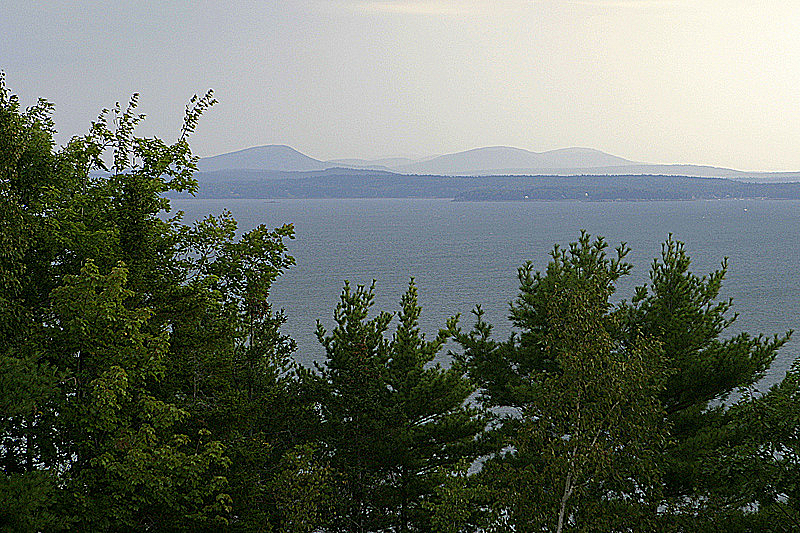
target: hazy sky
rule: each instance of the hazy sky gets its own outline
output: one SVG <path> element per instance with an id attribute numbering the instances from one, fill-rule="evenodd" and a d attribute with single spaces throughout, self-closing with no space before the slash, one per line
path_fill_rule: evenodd
<path id="1" fill-rule="evenodd" d="M 140 110 L 149 116 L 140 133 L 174 138 L 187 99 L 212 87 L 220 103 L 206 114 L 192 143 L 195 153 L 206 156 L 261 144 L 288 144 L 317 159 L 445 153 L 490 145 L 509 145 L 536 151 L 572 146 L 594 147 L 630 159 L 659 163 L 698 163 L 752 170 L 800 170 L 800 2 L 794 0 L 307 0 L 189 2 L 0 0 L 0 68 L 6 72 L 7 84 L 28 104 L 41 95 L 55 103 L 59 142 L 84 131 L 100 109 L 141 92 Z"/>

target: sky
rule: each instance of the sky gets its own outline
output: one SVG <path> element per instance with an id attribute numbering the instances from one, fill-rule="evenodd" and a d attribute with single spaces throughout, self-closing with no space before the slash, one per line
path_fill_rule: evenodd
<path id="1" fill-rule="evenodd" d="M 207 156 L 265 144 L 287 144 L 316 159 L 424 156 L 499 144 L 538 151 L 576 146 L 596 148 L 638 162 L 704 164 L 748 170 L 800 170 L 800 3 L 796 0 L 439 0 L 128 1 L 0 0 L 0 66 L 9 88 L 27 105 L 43 97 L 56 104 L 57 143 L 84 132 L 100 110 L 140 92 L 140 111 L 148 116 L 138 133 L 174 139 L 180 127 L 184 106 L 192 95 L 212 88 L 219 103 L 206 113 L 191 143 L 195 154 Z"/>

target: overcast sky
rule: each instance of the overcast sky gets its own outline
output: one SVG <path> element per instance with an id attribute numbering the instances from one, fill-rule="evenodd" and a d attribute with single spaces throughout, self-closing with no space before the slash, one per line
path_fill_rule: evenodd
<path id="1" fill-rule="evenodd" d="M 195 153 L 206 156 L 262 144 L 287 144 L 318 159 L 436 154 L 492 145 L 507 145 L 537 151 L 574 146 L 592 147 L 630 159 L 649 162 L 707 164 L 749 170 L 800 170 L 800 2 L 793 0 L 307 0 L 190 2 L 0 0 L 0 68 L 6 72 L 7 84 L 28 105 L 41 95 L 55 103 L 59 142 L 85 131 L 100 109 L 141 92 L 140 110 L 149 116 L 140 133 L 175 138 L 185 103 L 192 95 L 213 88 L 220 103 L 206 114 L 192 143 Z"/>

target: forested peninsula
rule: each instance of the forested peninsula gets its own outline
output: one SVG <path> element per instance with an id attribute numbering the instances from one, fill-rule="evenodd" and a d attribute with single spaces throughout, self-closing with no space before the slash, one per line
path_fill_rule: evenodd
<path id="1" fill-rule="evenodd" d="M 0 78 L 0 531 L 160 531 L 411 532 L 569 531 L 782 532 L 800 528 L 800 368 L 795 364 L 780 383 L 764 393 L 754 388 L 791 333 L 769 337 L 726 331 L 736 317 L 730 301 L 718 299 L 728 264 L 708 274 L 694 274 L 685 245 L 669 237 L 652 264 L 648 281 L 617 305 L 610 302 L 616 286 L 631 270 L 624 244 L 612 250 L 602 238 L 582 233 L 568 248 L 554 247 L 545 271 L 521 264 L 518 293 L 496 295 L 507 302 L 514 335 L 496 339 L 479 306 L 447 321 L 432 338 L 420 332 L 418 295 L 413 279 L 396 310 L 374 310 L 374 288 L 344 284 L 331 331 L 317 327 L 326 360 L 311 369 L 294 363 L 295 342 L 280 331 L 286 316 L 270 306 L 270 287 L 292 264 L 292 225 L 241 232 L 227 211 L 187 225 L 170 208 L 169 195 L 199 192 L 189 140 L 203 112 L 216 102 L 211 93 L 191 99 L 175 142 L 137 136 L 137 97 L 102 112 L 87 132 L 56 148 L 51 104 L 43 100 L 25 110 Z M 452 340 L 449 367 L 432 363 Z"/>
<path id="2" fill-rule="evenodd" d="M 746 199 L 764 198 L 775 199 L 800 199 L 800 183 L 755 183 L 723 178 L 711 178 L 675 175 L 547 175 L 457 176 L 402 174 L 387 171 L 344 168 L 333 168 L 319 171 L 279 171 L 227 170 L 195 173 L 199 185 L 193 196 L 199 198 L 450 198 L 460 201 L 524 201 L 547 200 L 614 201 Z M 189 198 L 189 193 L 169 192 L 171 198 Z"/>

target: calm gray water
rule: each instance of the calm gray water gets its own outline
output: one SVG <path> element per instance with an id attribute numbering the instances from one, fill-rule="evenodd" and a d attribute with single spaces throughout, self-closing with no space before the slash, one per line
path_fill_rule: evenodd
<path id="1" fill-rule="evenodd" d="M 203 200 L 173 200 L 173 208 L 185 211 L 187 222 L 229 208 L 244 230 L 263 223 L 271 227 L 293 222 L 298 237 L 289 246 L 298 263 L 275 284 L 271 299 L 275 307 L 285 309 L 289 319 L 283 329 L 298 342 L 297 359 L 305 364 L 323 358 L 324 353 L 313 335 L 317 318 L 329 329 L 344 279 L 355 285 L 376 281 L 376 310 L 395 311 L 412 275 L 417 280 L 422 308 L 421 327 L 431 337 L 449 316 L 460 313 L 464 327 L 472 325 L 471 308 L 480 303 L 500 338 L 511 330 L 506 317 L 509 303 L 517 292 L 516 268 L 529 259 L 543 269 L 554 244 L 566 245 L 577 238 L 581 229 L 604 236 L 612 247 L 624 241 L 633 249 L 627 258 L 636 268 L 620 286 L 615 299 L 630 299 L 633 287 L 647 280 L 649 266 L 669 232 L 686 243 L 695 273 L 704 274 L 718 267 L 724 256 L 730 260 L 722 297 L 732 297 L 739 317 L 731 330 L 771 335 L 800 327 L 800 201 L 752 200 L 663 202 L 541 202 L 461 203 L 437 199 Z M 800 331 L 794 340 L 783 348 L 763 386 L 779 381 L 798 353 Z"/>

